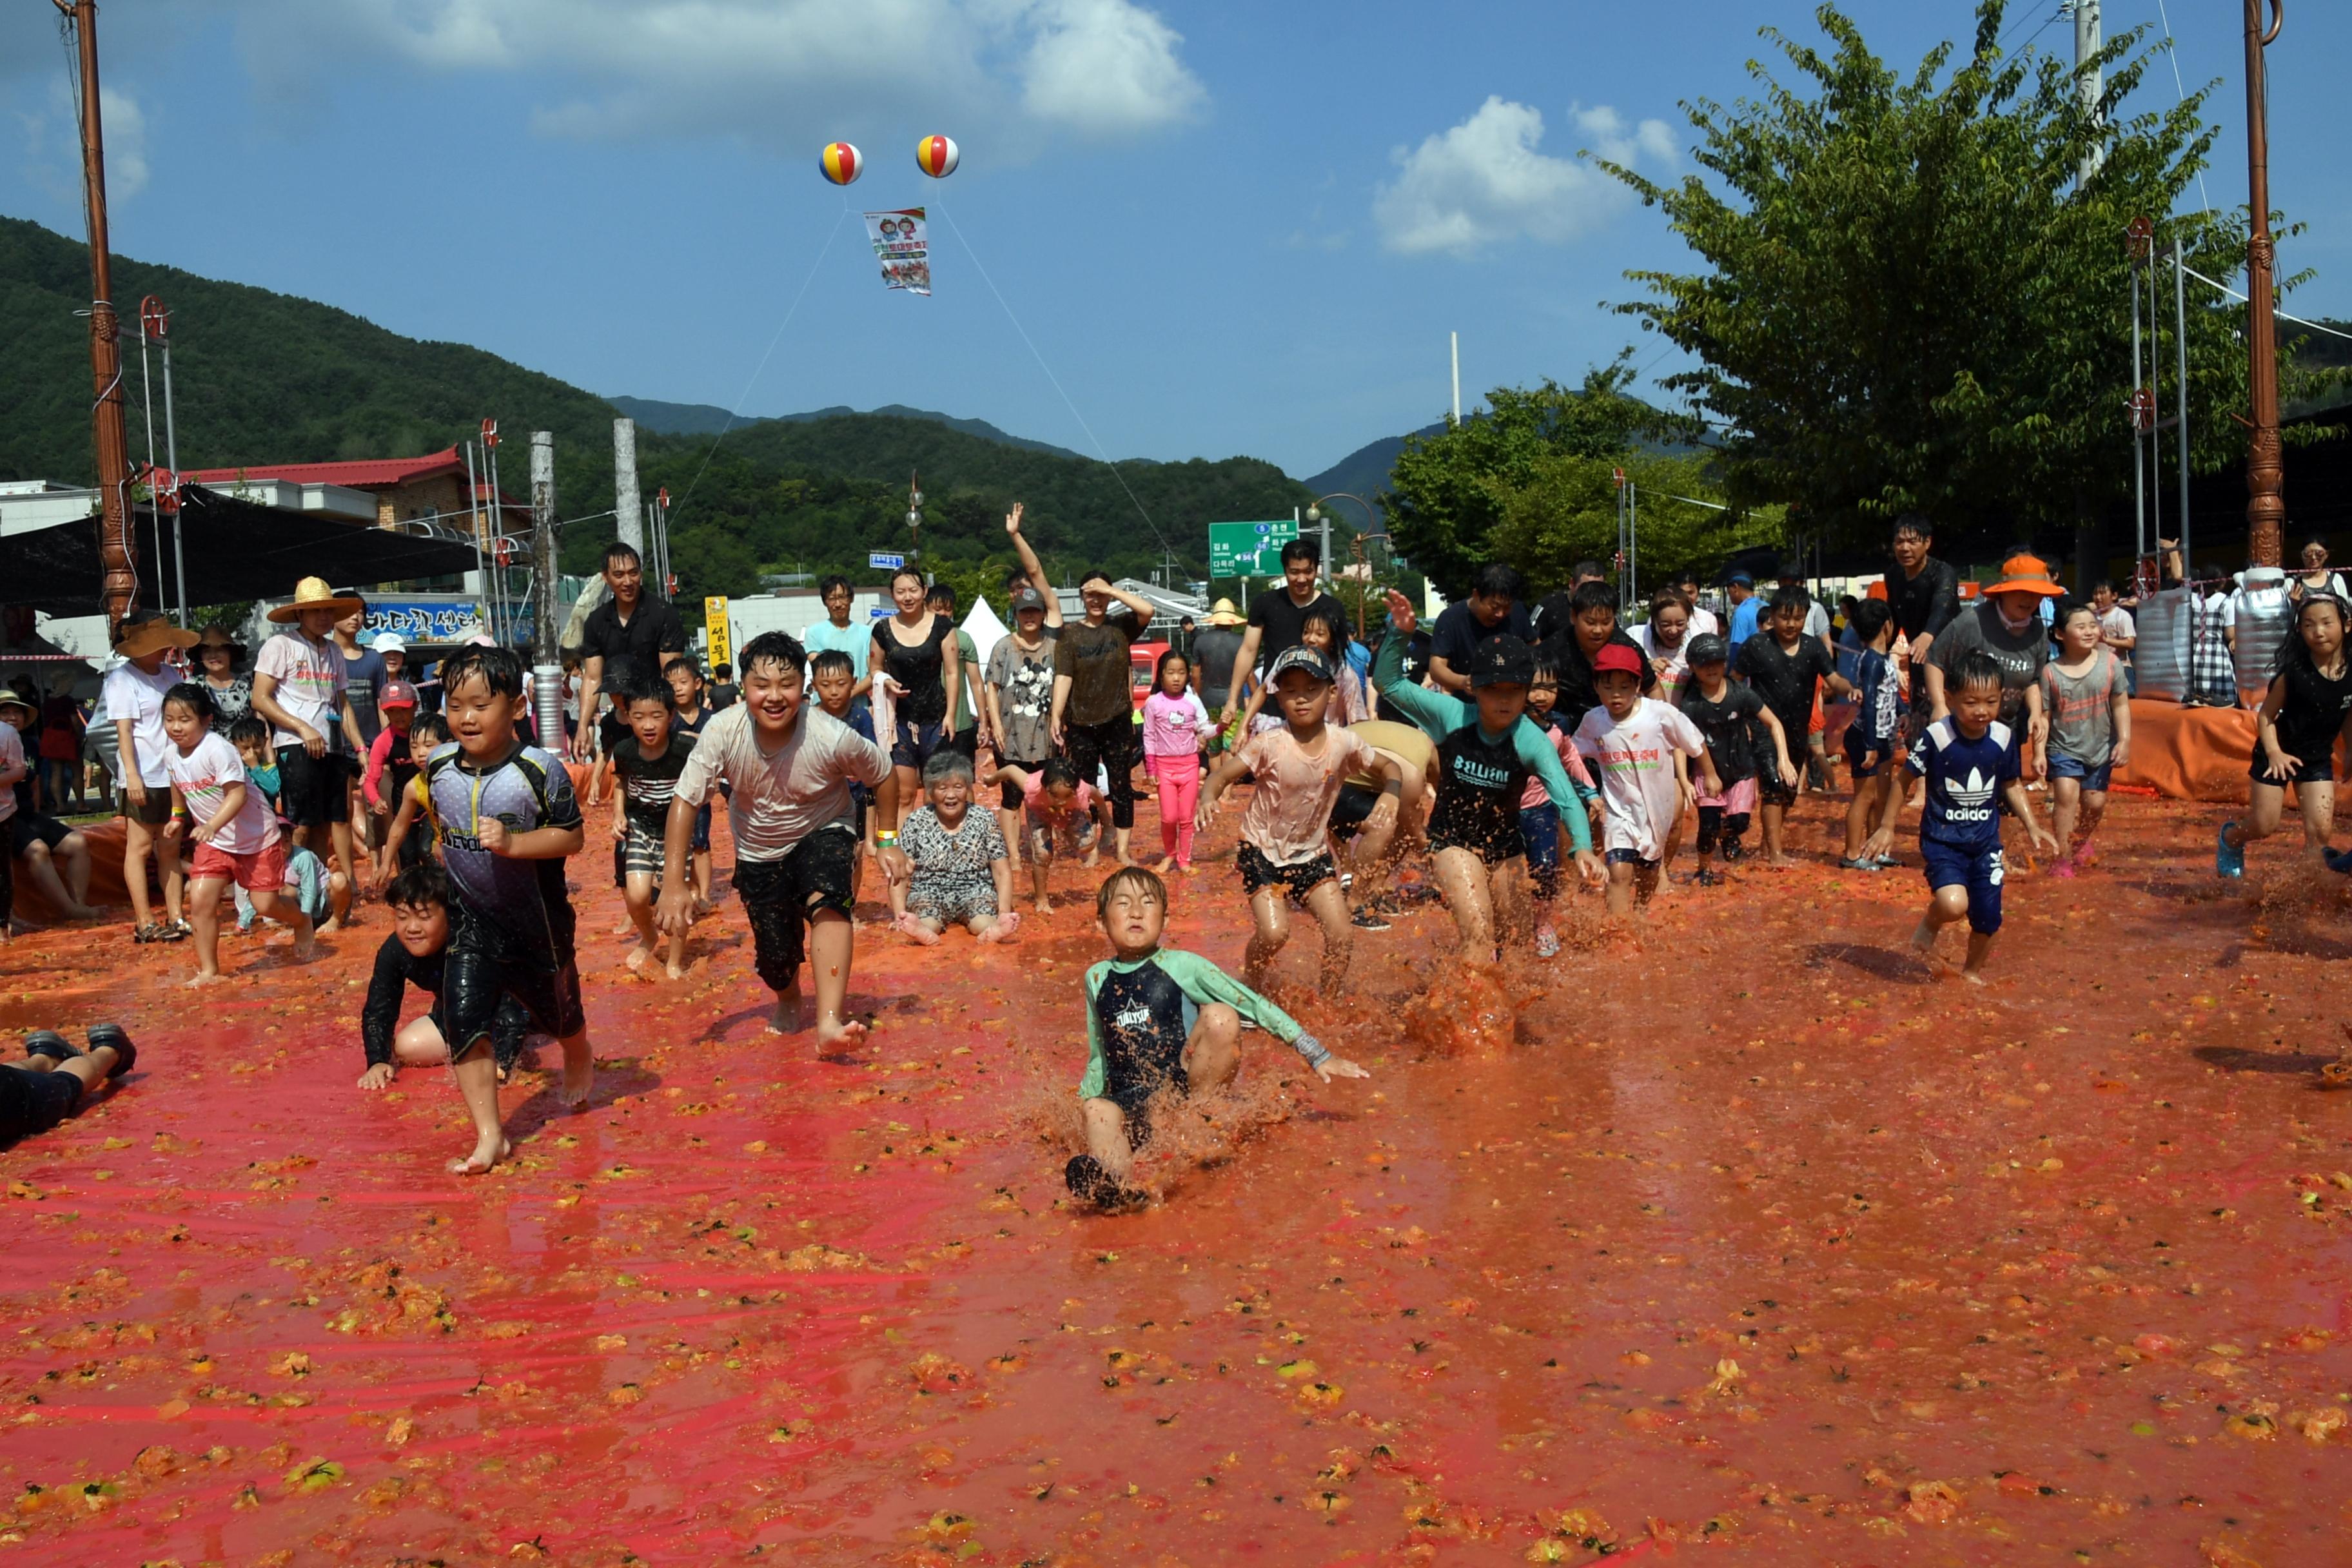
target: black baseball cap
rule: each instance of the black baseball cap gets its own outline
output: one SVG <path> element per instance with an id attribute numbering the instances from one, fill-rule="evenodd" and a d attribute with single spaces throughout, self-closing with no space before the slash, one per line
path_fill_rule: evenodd
<path id="1" fill-rule="evenodd" d="M 1501 633 L 1479 642 L 1471 655 L 1469 677 L 1473 689 L 1499 684 L 1531 685 L 1535 671 L 1535 656 L 1529 645 L 1521 637 Z"/>
<path id="2" fill-rule="evenodd" d="M 1690 639 L 1686 652 L 1686 662 L 1692 666 L 1712 663 L 1727 662 L 1729 650 L 1726 639 L 1717 634 L 1702 634 Z"/>

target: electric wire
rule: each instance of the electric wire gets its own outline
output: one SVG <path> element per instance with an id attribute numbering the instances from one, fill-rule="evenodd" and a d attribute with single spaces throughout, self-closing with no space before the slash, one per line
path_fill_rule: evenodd
<path id="1" fill-rule="evenodd" d="M 2168 17 L 2168 9 L 2164 0 L 2158 0 L 2161 23 L 2164 26 L 2171 68 L 2176 79 L 2176 102 L 2185 103 L 2185 82 L 2180 72 L 2178 46 L 2173 35 Z M 2206 211 L 2210 212 L 2213 208 L 2205 183 L 2203 171 L 2200 167 L 2197 175 L 2200 195 Z"/>

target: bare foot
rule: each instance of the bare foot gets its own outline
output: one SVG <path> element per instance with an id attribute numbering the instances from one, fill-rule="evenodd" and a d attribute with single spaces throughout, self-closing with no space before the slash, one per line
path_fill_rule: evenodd
<path id="1" fill-rule="evenodd" d="M 1940 978 L 1954 978 L 1959 973 L 1958 967 L 1935 951 L 1935 933 L 1924 923 L 1916 930 L 1910 944 L 1915 952 L 1935 975 Z"/>
<path id="2" fill-rule="evenodd" d="M 192 987 L 207 985 L 220 983 L 225 977 L 219 971 L 200 972 L 189 979 L 185 984 Z"/>
<path id="3" fill-rule="evenodd" d="M 511 1157 L 511 1144 L 500 1135 L 494 1144 L 487 1141 L 478 1142 L 476 1150 L 464 1160 L 452 1162 L 449 1167 L 451 1173 L 472 1175 L 485 1173 L 501 1161 Z"/>
<path id="4" fill-rule="evenodd" d="M 1783 869 L 1794 867 L 1798 862 L 1792 858 L 1783 853 L 1768 857 L 1767 865 L 1775 869 Z"/>
<path id="5" fill-rule="evenodd" d="M 1171 856 L 1164 856 L 1161 859 L 1156 863 L 1153 868 L 1157 874 L 1164 876 L 1168 874 L 1175 865 L 1174 858 Z"/>
<path id="6" fill-rule="evenodd" d="M 1090 868 L 1096 866 L 1099 859 L 1099 851 L 1089 851 L 1085 855 L 1080 862 L 1082 868 Z"/>
<path id="7" fill-rule="evenodd" d="M 1008 910 L 989 927 L 976 934 L 975 941 L 984 943 L 1000 943 L 1011 937 L 1018 928 L 1019 919 L 1018 913 Z"/>
<path id="8" fill-rule="evenodd" d="M 1051 915 L 1054 911 L 1054 907 L 1048 899 L 1039 898 L 1034 904 L 1034 912 L 1040 915 Z"/>
<path id="9" fill-rule="evenodd" d="M 862 1020 L 852 1019 L 845 1021 L 820 1020 L 815 1031 L 816 1043 L 821 1054 L 827 1054 L 835 1049 L 854 1047 L 866 1042 L 869 1033 L 868 1027 Z"/>
<path id="10" fill-rule="evenodd" d="M 664 972 L 667 978 L 670 980 L 683 979 L 685 973 L 683 960 L 675 958 L 666 962 Z"/>
<path id="11" fill-rule="evenodd" d="M 612 930 L 611 935 L 616 939 L 631 937 L 636 934 L 636 928 L 633 920 L 625 919 Z"/>
<path id="12" fill-rule="evenodd" d="M 1962 968 L 1959 973 L 1959 977 L 1969 983 L 1981 986 L 1987 984 L 1980 973 L 1973 969 Z"/>
<path id="13" fill-rule="evenodd" d="M 344 928 L 345 921 L 331 917 L 328 920 L 317 925 L 316 930 L 317 934 L 331 934 Z"/>
<path id="14" fill-rule="evenodd" d="M 655 951 L 640 940 L 626 955 L 625 962 L 627 968 L 633 973 L 640 972 L 647 962 L 655 956 Z"/>
<path id="15" fill-rule="evenodd" d="M 297 962 L 308 962 L 316 958 L 321 951 L 314 934 L 310 939 L 295 941 L 291 948 L 291 955 Z"/>
<path id="16" fill-rule="evenodd" d="M 802 1026 L 802 1003 L 800 994 L 796 991 L 778 996 L 765 1030 L 770 1034 L 782 1036 L 798 1032 Z"/>
<path id="17" fill-rule="evenodd" d="M 558 1089 L 559 1103 L 575 1108 L 584 1105 L 590 1097 L 593 1081 L 593 1052 L 585 1039 L 575 1042 L 566 1041 L 563 1045 L 564 1060 L 562 1079 Z"/>
<path id="18" fill-rule="evenodd" d="M 933 931 L 922 921 L 910 912 L 899 915 L 892 922 L 893 929 L 918 943 L 928 946 L 936 944 L 941 940 L 941 933 Z"/>

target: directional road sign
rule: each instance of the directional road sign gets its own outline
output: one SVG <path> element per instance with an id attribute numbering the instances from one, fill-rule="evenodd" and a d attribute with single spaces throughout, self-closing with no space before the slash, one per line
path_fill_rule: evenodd
<path id="1" fill-rule="evenodd" d="M 905 565 L 905 556 L 900 553 L 875 552 L 869 553 L 868 562 L 869 569 L 899 569 Z"/>
<path id="2" fill-rule="evenodd" d="M 1279 553 L 1283 545 L 1299 535 L 1296 518 L 1266 521 L 1213 523 L 1209 524 L 1210 570 L 1212 578 L 1271 575 L 1280 573 Z"/>

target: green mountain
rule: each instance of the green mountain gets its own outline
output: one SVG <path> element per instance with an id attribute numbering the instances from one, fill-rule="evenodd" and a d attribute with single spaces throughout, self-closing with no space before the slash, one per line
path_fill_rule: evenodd
<path id="1" fill-rule="evenodd" d="M 859 411 L 845 405 L 782 416 L 737 416 L 716 405 L 614 396 L 609 400 L 617 410 L 637 421 L 640 428 L 665 435 L 715 435 L 772 418 L 788 422 L 804 422 L 857 415 Z M 1066 448 L 1011 435 L 984 420 L 960 417 L 896 404 L 883 405 L 871 411 L 877 416 L 928 420 L 1008 447 L 1083 459 L 1085 455 Z"/>
<path id="2" fill-rule="evenodd" d="M 1205 572 L 1207 522 L 1284 517 L 1313 493 L 1258 458 L 1107 464 L 1011 437 L 990 426 L 908 410 L 871 414 L 826 412 L 712 434 L 643 435 L 639 459 L 646 495 L 666 487 L 672 497 L 672 556 L 681 595 L 755 593 L 765 572 L 841 570 L 866 578 L 868 552 L 907 548 L 907 485 L 919 471 L 927 498 L 921 542 L 926 563 L 969 594 L 1009 564 L 1001 520 L 1014 500 L 1027 503 L 1031 534 L 1059 576 L 1090 566 L 1145 577 L 1171 555 L 1181 577 Z M 486 414 L 499 419 L 508 493 L 526 490 L 528 431 L 555 432 L 560 513 L 583 520 L 562 536 L 565 569 L 592 572 L 613 527 L 609 445 L 614 403 L 467 346 L 405 338 L 331 306 L 116 257 L 117 309 L 134 318 L 136 300 L 152 292 L 170 306 L 180 465 L 187 468 L 425 453 L 467 438 Z M 29 222 L 0 217 L 0 341 L 10 348 L 10 374 L 0 381 L 0 478 L 90 480 L 87 307 L 89 290 L 85 247 Z M 137 350 L 125 349 L 131 447 L 146 454 Z"/>
<path id="3" fill-rule="evenodd" d="M 1372 508 L 1372 520 L 1382 529 L 1387 525 L 1380 497 L 1388 488 L 1391 471 L 1406 441 L 1404 437 L 1387 437 L 1365 445 L 1326 470 L 1302 481 L 1317 497 L 1341 492 L 1359 496 Z M 1368 525 L 1363 512 L 1344 501 L 1331 509 L 1334 519 L 1344 519 L 1349 526 L 1362 531 Z M 1424 438 L 1444 433 L 1447 426 L 1443 421 L 1412 433 Z"/>

